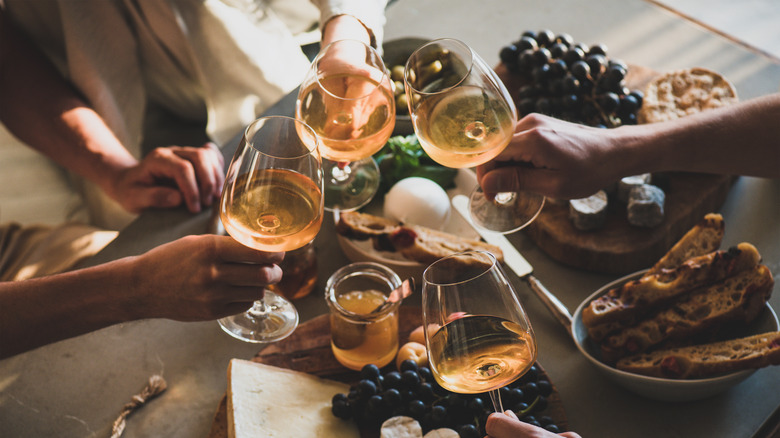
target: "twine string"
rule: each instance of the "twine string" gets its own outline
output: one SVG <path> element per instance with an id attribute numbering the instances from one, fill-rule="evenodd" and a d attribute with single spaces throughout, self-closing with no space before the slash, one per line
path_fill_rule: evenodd
<path id="1" fill-rule="evenodd" d="M 129 403 L 125 404 L 122 411 L 113 424 L 111 438 L 119 438 L 125 430 L 127 417 L 133 412 L 142 406 L 149 400 L 160 394 L 167 388 L 167 384 L 161 375 L 154 375 L 149 378 L 148 383 L 140 394 L 134 395 Z"/>

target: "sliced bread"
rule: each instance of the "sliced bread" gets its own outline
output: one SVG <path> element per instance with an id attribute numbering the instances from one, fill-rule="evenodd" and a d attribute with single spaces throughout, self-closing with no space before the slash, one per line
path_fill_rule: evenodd
<path id="1" fill-rule="evenodd" d="M 627 357 L 619 360 L 616 365 L 618 369 L 637 374 L 663 378 L 683 379 L 704 378 L 749 369 L 755 369 L 780 364 L 780 331 L 776 331 L 730 340 L 706 344 L 662 350 Z"/>
<path id="2" fill-rule="evenodd" d="M 760 255 L 755 247 L 748 243 L 740 243 L 739 245 L 728 250 L 720 250 L 686 260 L 683 264 L 672 270 L 665 270 L 653 275 L 647 275 L 609 291 L 604 295 L 591 302 L 582 312 L 583 323 L 588 327 L 619 321 L 619 322 L 630 323 L 640 317 L 669 303 L 685 293 L 697 288 L 711 284 L 754 267 L 760 262 Z"/>
<path id="3" fill-rule="evenodd" d="M 625 356 L 640 353 L 659 345 L 665 341 L 690 338 L 729 323 L 748 324 L 760 313 L 771 294 L 774 281 L 771 271 L 765 265 L 758 265 L 753 268 L 706 287 L 698 289 L 683 299 L 632 326 L 606 338 L 601 345 L 602 358 L 605 362 L 612 363 Z"/>

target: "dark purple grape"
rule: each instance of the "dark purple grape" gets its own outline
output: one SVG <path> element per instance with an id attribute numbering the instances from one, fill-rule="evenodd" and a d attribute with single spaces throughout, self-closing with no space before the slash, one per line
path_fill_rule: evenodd
<path id="1" fill-rule="evenodd" d="M 565 76 L 567 72 L 567 64 L 563 60 L 557 59 L 552 61 L 548 64 L 550 67 L 550 77 L 556 78 L 560 78 Z"/>
<path id="2" fill-rule="evenodd" d="M 345 400 L 341 400 L 332 404 L 331 410 L 332 414 L 338 418 L 345 420 L 349 420 L 353 415 L 353 411 L 349 403 Z"/>
<path id="3" fill-rule="evenodd" d="M 602 44 L 597 44 L 592 46 L 591 46 L 587 52 L 588 55 L 599 55 L 606 56 L 608 51 L 606 45 Z"/>
<path id="4" fill-rule="evenodd" d="M 573 38 L 570 34 L 564 33 L 558 35 L 555 39 L 556 42 L 559 43 L 563 44 L 567 47 L 571 47 L 574 42 Z"/>
<path id="5" fill-rule="evenodd" d="M 585 61 L 590 68 L 590 73 L 592 77 L 596 77 L 600 76 L 605 69 L 608 61 L 605 55 L 597 54 L 590 54 L 586 57 Z"/>
<path id="6" fill-rule="evenodd" d="M 397 371 L 392 371 L 387 373 L 383 377 L 383 388 L 389 389 L 392 388 L 400 388 L 401 384 L 401 374 Z"/>
<path id="7" fill-rule="evenodd" d="M 590 74 L 590 67 L 588 63 L 583 60 L 574 62 L 570 67 L 570 70 L 573 76 L 578 80 L 583 81 L 589 78 Z"/>
<path id="8" fill-rule="evenodd" d="M 376 382 L 376 380 L 381 374 L 379 367 L 374 364 L 367 364 L 361 369 L 360 374 L 361 379 L 367 379 Z"/>
<path id="9" fill-rule="evenodd" d="M 548 396 L 552 393 L 553 388 L 551 383 L 547 380 L 538 380 L 536 383 L 540 395 L 547 397 Z"/>
<path id="10" fill-rule="evenodd" d="M 403 400 L 400 392 L 396 388 L 392 388 L 385 391 L 382 395 L 385 401 L 389 407 L 394 408 L 400 406 Z"/>
<path id="11" fill-rule="evenodd" d="M 366 379 L 358 381 L 357 392 L 360 399 L 366 400 L 377 393 L 377 386 L 373 381 Z"/>
<path id="12" fill-rule="evenodd" d="M 448 413 L 447 408 L 441 405 L 436 405 L 431 408 L 431 417 L 433 422 L 438 425 L 442 424 L 446 420 Z"/>
<path id="13" fill-rule="evenodd" d="M 510 44 L 505 46 L 500 50 L 499 55 L 500 60 L 507 66 L 516 66 L 518 61 L 518 55 L 520 52 L 519 48 L 515 44 Z"/>
<path id="14" fill-rule="evenodd" d="M 562 55 L 561 59 L 569 65 L 577 61 L 585 59 L 585 52 L 581 48 L 575 47 L 571 47 Z"/>
<path id="15" fill-rule="evenodd" d="M 475 425 L 471 424 L 467 424 L 460 426 L 457 430 L 460 438 L 479 438 L 481 437 L 480 433 L 478 429 Z"/>
<path id="16" fill-rule="evenodd" d="M 520 72 L 525 72 L 529 71 L 536 65 L 535 61 L 534 50 L 528 49 L 522 51 L 518 54 L 517 67 Z"/>
<path id="17" fill-rule="evenodd" d="M 549 45 L 555 41 L 555 35 L 552 31 L 548 29 L 538 31 L 536 39 L 540 47 Z"/>
<path id="18" fill-rule="evenodd" d="M 568 50 L 568 46 L 562 43 L 555 43 L 550 46 L 550 51 L 552 58 L 561 58 Z"/>
<path id="19" fill-rule="evenodd" d="M 418 389 L 418 388 L 421 383 L 421 379 L 419 375 L 416 370 L 407 369 L 401 373 L 402 385 L 405 388 L 414 390 Z"/>
<path id="20" fill-rule="evenodd" d="M 408 370 L 417 371 L 419 366 L 418 365 L 415 361 L 411 359 L 407 359 L 407 360 L 402 361 L 399 367 L 399 371 L 402 373 Z"/>
<path id="21" fill-rule="evenodd" d="M 550 51 L 546 48 L 543 47 L 533 52 L 534 65 L 541 66 L 546 64 L 551 60 L 551 55 Z"/>
<path id="22" fill-rule="evenodd" d="M 599 103 L 603 112 L 610 114 L 614 113 L 617 109 L 620 102 L 620 98 L 616 93 L 612 92 L 608 92 L 599 97 Z"/>
<path id="23" fill-rule="evenodd" d="M 533 37 L 528 36 L 524 36 L 514 45 L 521 51 L 529 49 L 532 50 L 538 50 L 539 46 L 536 39 Z"/>
<path id="24" fill-rule="evenodd" d="M 421 400 L 417 399 L 409 402 L 407 408 L 409 413 L 411 417 L 417 419 L 417 420 L 421 419 L 426 412 L 426 404 Z"/>

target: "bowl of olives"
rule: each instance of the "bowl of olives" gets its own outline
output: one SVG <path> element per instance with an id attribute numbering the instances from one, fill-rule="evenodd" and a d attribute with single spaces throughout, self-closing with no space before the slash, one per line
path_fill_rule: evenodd
<path id="1" fill-rule="evenodd" d="M 431 40 L 413 37 L 408 37 L 386 41 L 383 45 L 383 58 L 395 87 L 396 121 L 396 125 L 392 135 L 406 135 L 413 134 L 414 131 L 409 112 L 407 100 L 404 89 L 404 69 L 409 56 L 418 48 Z"/>

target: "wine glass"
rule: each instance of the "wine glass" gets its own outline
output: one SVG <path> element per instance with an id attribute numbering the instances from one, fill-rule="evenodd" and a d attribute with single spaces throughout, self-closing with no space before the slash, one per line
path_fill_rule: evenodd
<path id="1" fill-rule="evenodd" d="M 519 378 L 529 370 L 535 362 L 537 354 L 535 335 L 525 312 L 514 289 L 493 254 L 482 251 L 471 251 L 454 254 L 440 259 L 429 266 L 423 273 L 422 304 L 424 334 L 427 347 L 430 368 L 437 382 L 444 388 L 457 393 L 471 394 L 489 392 L 495 411 L 503 412 L 499 389 Z"/>
<path id="2" fill-rule="evenodd" d="M 296 117 L 311 126 L 320 138 L 325 180 L 325 208 L 330 211 L 337 210 L 345 211 L 356 210 L 369 202 L 377 191 L 380 182 L 379 169 L 372 156 L 384 146 L 391 135 L 395 124 L 395 104 L 392 81 L 383 60 L 376 50 L 360 41 L 354 40 L 338 40 L 324 47 L 314 59 L 301 86 L 296 103 Z"/>
<path id="3" fill-rule="evenodd" d="M 229 166 L 219 208 L 220 218 L 228 234 L 241 244 L 262 251 L 290 251 L 301 247 L 312 241 L 320 229 L 323 217 L 322 174 L 320 158 L 318 152 L 318 139 L 314 131 L 300 120 L 282 116 L 258 118 L 248 126 Z M 298 313 L 294 306 L 280 295 L 265 289 L 263 297 L 244 313 L 219 319 L 220 326 L 229 334 L 244 341 L 258 343 L 275 341 L 290 335 L 298 324 Z"/>
<path id="4" fill-rule="evenodd" d="M 430 42 L 417 49 L 409 58 L 405 67 L 404 80 L 411 119 L 421 146 L 432 159 L 446 167 L 461 168 L 478 166 L 496 157 L 510 143 L 517 120 L 517 110 L 509 93 L 494 71 L 467 45 L 455 39 L 438 39 Z M 493 200 L 488 200 L 478 186 L 470 196 L 470 210 L 473 221 L 482 228 L 502 233 L 509 233 L 519 230 L 534 220 L 544 205 L 545 197 L 530 192 L 498 193 Z"/>

